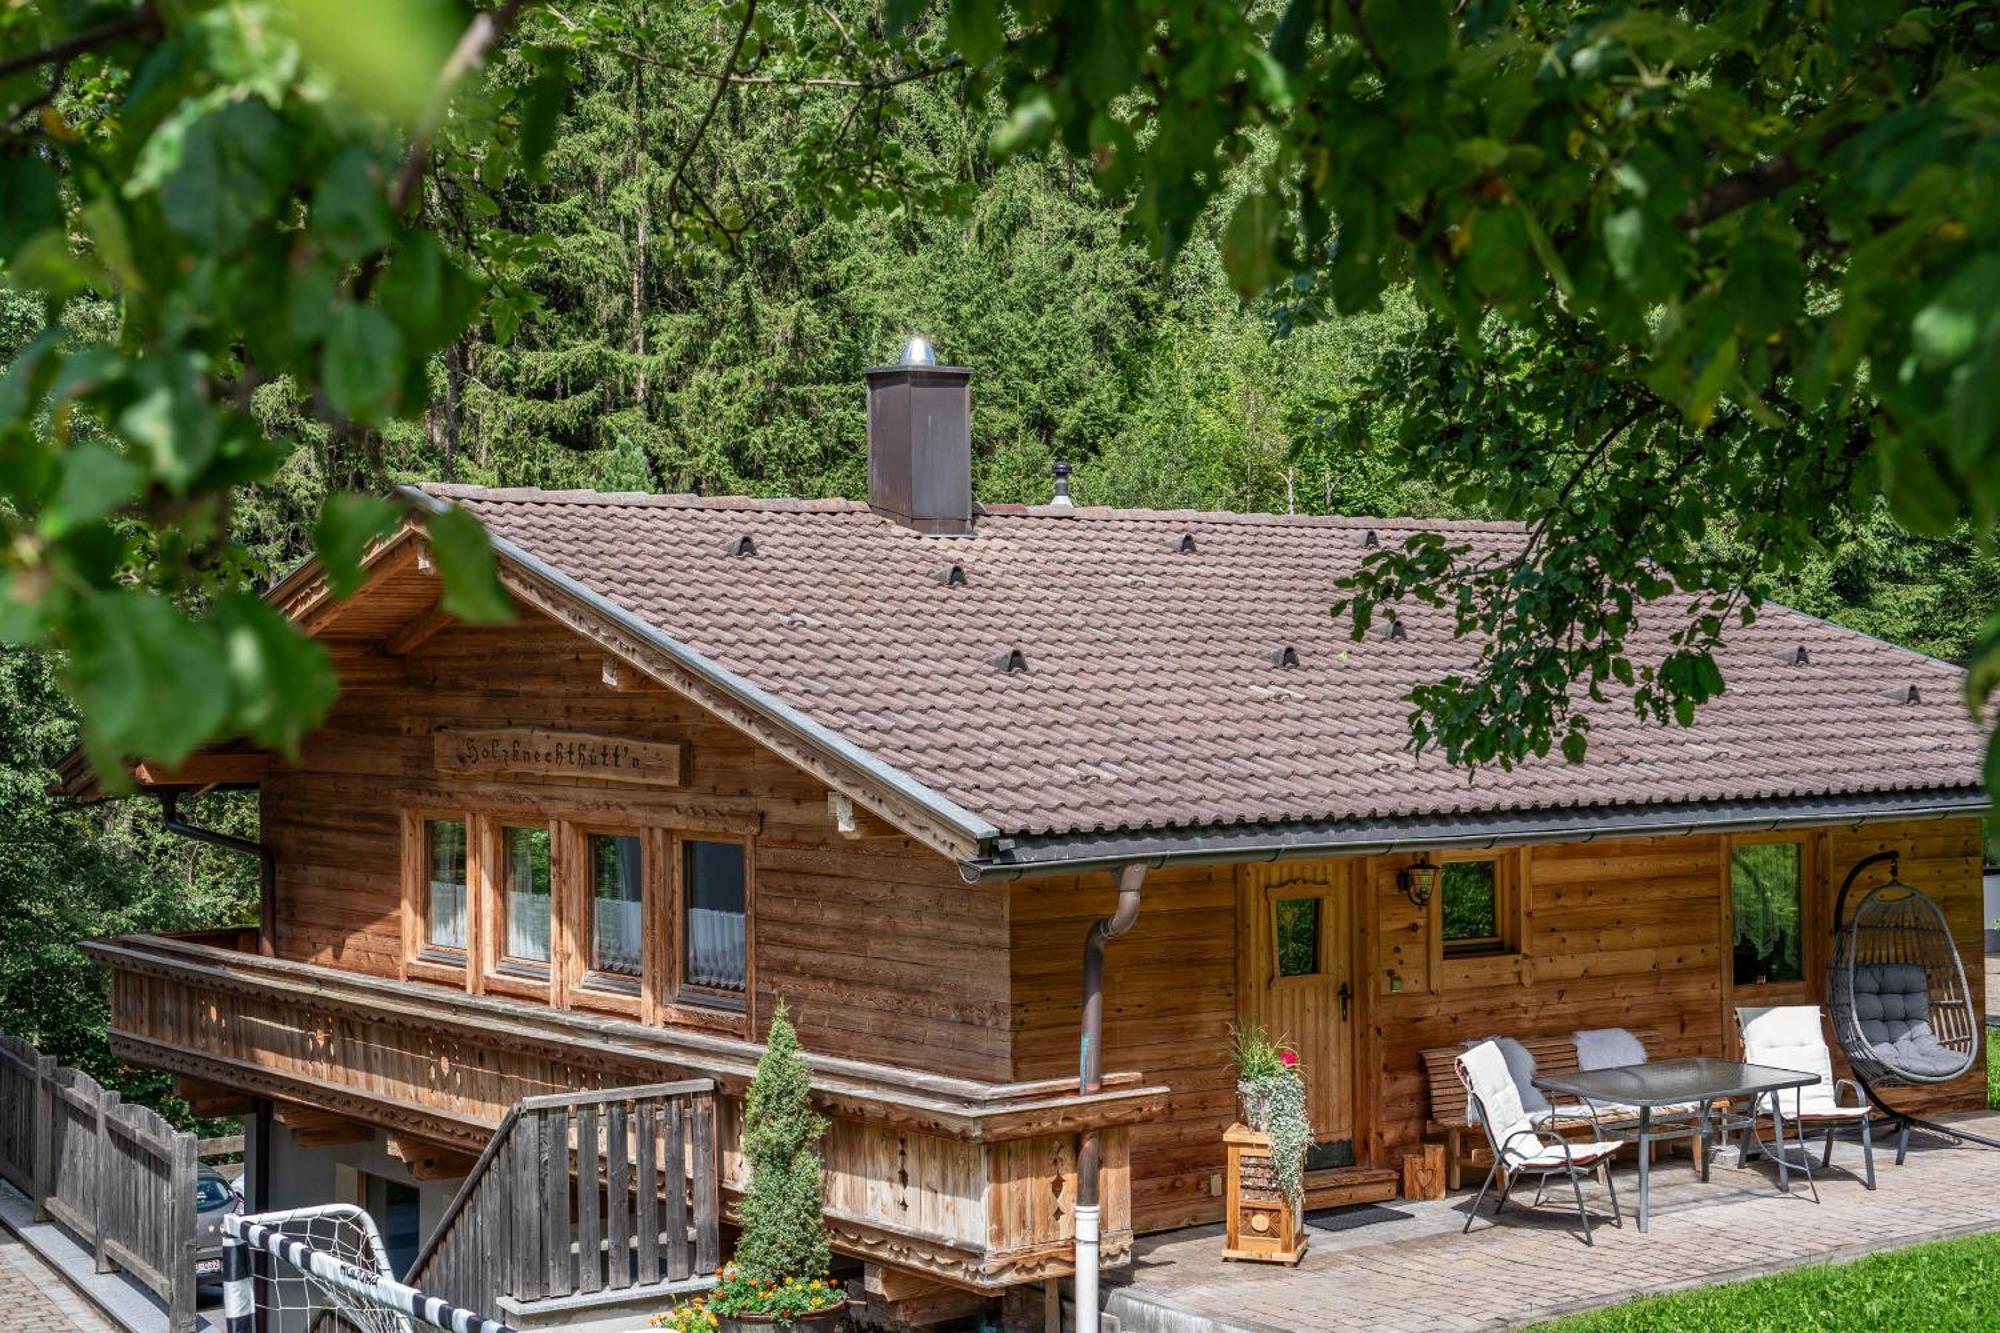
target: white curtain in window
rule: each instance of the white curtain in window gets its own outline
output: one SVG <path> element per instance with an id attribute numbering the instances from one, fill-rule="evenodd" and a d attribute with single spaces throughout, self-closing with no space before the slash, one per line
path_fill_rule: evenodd
<path id="1" fill-rule="evenodd" d="M 454 881 L 433 879 L 429 883 L 427 906 L 427 941 L 434 946 L 461 949 L 466 948 L 465 925 L 466 891 L 464 885 Z"/>
<path id="2" fill-rule="evenodd" d="M 745 984 L 744 913 L 692 907 L 688 912 L 687 983 L 723 989 L 742 990 Z"/>
<path id="3" fill-rule="evenodd" d="M 550 958 L 550 899 L 548 895 L 529 892 L 511 891 L 508 896 L 506 956 L 533 961 L 547 962 Z"/>
<path id="4" fill-rule="evenodd" d="M 642 909 L 639 902 L 599 898 L 594 902 L 593 927 L 594 966 L 599 971 L 637 977 L 641 970 Z"/>

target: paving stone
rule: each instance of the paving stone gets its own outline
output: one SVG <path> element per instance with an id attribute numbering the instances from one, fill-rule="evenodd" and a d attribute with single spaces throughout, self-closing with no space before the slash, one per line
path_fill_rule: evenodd
<path id="1" fill-rule="evenodd" d="M 1618 1172 L 1624 1226 L 1611 1226 L 1600 1191 L 1585 1190 L 1594 1216 L 1594 1248 L 1584 1248 L 1574 1209 L 1512 1201 L 1496 1222 L 1490 1198 L 1469 1234 L 1461 1234 L 1473 1192 L 1435 1202 L 1387 1204 L 1402 1217 L 1343 1232 L 1310 1231 L 1311 1249 L 1296 1269 L 1220 1260 L 1221 1228 L 1210 1226 L 1141 1239 L 1132 1266 L 1107 1276 L 1113 1313 L 1122 1302 L 1159 1299 L 1208 1318 L 1218 1330 L 1242 1319 L 1291 1329 L 1478 1330 L 1510 1327 L 1660 1291 L 1751 1276 L 2000 1227 L 1992 1201 L 2000 1192 L 2000 1153 L 1913 1136 L 1908 1162 L 1896 1168 L 1893 1147 L 1876 1155 L 1878 1189 L 1871 1193 L 1841 1166 L 1860 1167 L 1858 1144 L 1838 1144 L 1831 1170 L 1817 1172 L 1819 1203 L 1795 1174 L 1793 1195 L 1779 1195 L 1772 1166 L 1718 1167 L 1705 1185 L 1683 1158 L 1654 1167 L 1652 1229 L 1641 1235 L 1636 1226 L 1637 1179 L 1629 1166 Z M 1965 1118 L 1966 1128 L 2000 1137 L 2000 1115 Z"/>
<path id="2" fill-rule="evenodd" d="M 0 1229 L 0 1328 L 12 1333 L 113 1333 L 112 1326 L 101 1318 L 11 1233 Z"/>

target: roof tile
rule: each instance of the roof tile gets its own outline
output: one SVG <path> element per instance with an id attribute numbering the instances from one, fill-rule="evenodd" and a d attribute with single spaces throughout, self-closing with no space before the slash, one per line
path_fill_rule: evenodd
<path id="1" fill-rule="evenodd" d="M 1778 606 L 1733 633 L 1719 660 L 1728 688 L 1688 730 L 1648 723 L 1617 702 L 1594 710 L 1590 756 L 1578 767 L 1553 758 L 1473 775 L 1407 749 L 1408 689 L 1471 662 L 1447 611 L 1416 605 L 1399 611 L 1406 638 L 1377 632 L 1356 643 L 1327 612 L 1372 529 L 1387 546 L 1419 531 L 1443 531 L 1479 550 L 1501 552 L 1522 540 L 1515 525 L 1454 521 L 987 505 L 972 537 L 920 536 L 856 502 L 429 487 L 474 511 L 499 534 L 1008 832 L 1022 834 L 1818 795 L 1977 785 L 1983 737 L 1965 710 L 1959 669 Z M 1663 625 L 1635 636 L 1641 651 L 1664 650 Z M 1007 673 L 994 664 L 1018 646 L 1029 669 Z M 966 570 L 962 586 L 938 578 L 953 561 Z M 1273 665 L 1284 645 L 1297 649 L 1297 667 Z M 753 538 L 755 556 L 732 555 L 742 535 Z"/>

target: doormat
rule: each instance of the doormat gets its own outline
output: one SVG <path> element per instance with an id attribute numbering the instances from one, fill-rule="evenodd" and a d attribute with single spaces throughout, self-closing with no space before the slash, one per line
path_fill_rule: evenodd
<path id="1" fill-rule="evenodd" d="M 1308 1227 L 1331 1233 L 1343 1232 L 1385 1222 L 1407 1219 L 1411 1214 L 1401 1210 L 1371 1203 L 1316 1210 L 1305 1214 L 1304 1221 Z"/>

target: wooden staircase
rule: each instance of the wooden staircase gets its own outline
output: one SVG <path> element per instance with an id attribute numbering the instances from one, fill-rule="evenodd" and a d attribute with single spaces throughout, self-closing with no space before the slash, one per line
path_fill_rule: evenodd
<path id="1" fill-rule="evenodd" d="M 510 1324 L 541 1302 L 560 1309 L 657 1297 L 710 1285 L 718 1259 L 720 1214 L 714 1082 L 702 1079 L 660 1085 L 545 1095 L 523 1099 L 508 1112 L 404 1279 L 425 1292 Z"/>

